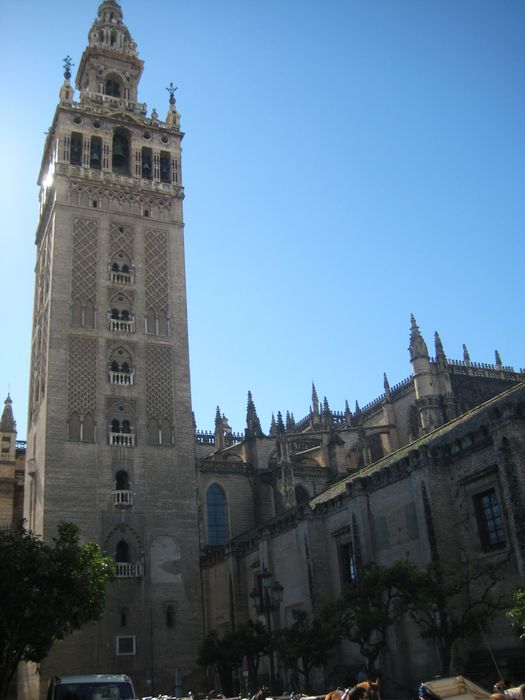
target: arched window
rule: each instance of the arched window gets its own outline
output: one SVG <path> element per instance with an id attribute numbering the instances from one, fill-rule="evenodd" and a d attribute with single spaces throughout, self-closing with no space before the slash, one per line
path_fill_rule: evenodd
<path id="1" fill-rule="evenodd" d="M 90 147 L 90 167 L 93 169 L 101 169 L 102 159 L 102 141 L 100 137 L 92 137 Z"/>
<path id="2" fill-rule="evenodd" d="M 130 421 L 126 420 L 124 420 L 123 419 L 122 424 L 121 432 L 127 434 L 131 432 L 131 430 Z"/>
<path id="3" fill-rule="evenodd" d="M 71 133 L 70 152 L 70 163 L 74 165 L 82 165 L 82 161 L 83 139 L 82 135 L 78 133 Z"/>
<path id="4" fill-rule="evenodd" d="M 85 442 L 95 442 L 95 428 L 94 421 L 92 416 L 88 414 L 84 416 L 83 423 L 82 440 Z"/>
<path id="5" fill-rule="evenodd" d="M 154 310 L 150 308 L 147 312 L 146 321 L 146 332 L 149 334 L 156 335 L 157 333 L 156 315 Z"/>
<path id="6" fill-rule="evenodd" d="M 164 336 L 168 336 L 168 324 L 167 317 L 165 312 L 161 310 L 158 315 L 158 334 Z"/>
<path id="7" fill-rule="evenodd" d="M 209 545 L 222 545 L 226 543 L 228 536 L 227 511 L 225 493 L 216 483 L 208 488 L 206 499 L 207 507 L 207 540 Z"/>
<path id="8" fill-rule="evenodd" d="M 147 425 L 148 444 L 154 446 L 159 445 L 159 427 L 157 422 L 154 418 L 150 418 Z"/>
<path id="9" fill-rule="evenodd" d="M 153 176 L 152 161 L 152 149 L 144 147 L 142 150 L 142 165 L 141 170 L 142 178 L 146 179 L 151 180 Z"/>
<path id="10" fill-rule="evenodd" d="M 127 626 L 127 621 L 129 612 L 127 607 L 122 607 L 120 610 L 120 624 L 123 628 Z"/>
<path id="11" fill-rule="evenodd" d="M 166 419 L 164 419 L 161 424 L 160 431 L 160 441 L 162 445 L 172 445 L 172 428 L 170 422 Z"/>
<path id="12" fill-rule="evenodd" d="M 77 413 L 73 413 L 70 417 L 68 425 L 68 441 L 80 441 L 80 417 Z"/>
<path id="13" fill-rule="evenodd" d="M 128 543 L 124 540 L 120 540 L 117 544 L 116 548 L 115 561 L 118 563 L 128 563 L 131 561 L 130 556 L 130 549 Z"/>
<path id="14" fill-rule="evenodd" d="M 169 153 L 163 151 L 160 155 L 160 178 L 161 182 L 167 183 L 171 183 L 171 159 Z"/>
<path id="15" fill-rule="evenodd" d="M 120 431 L 120 423 L 117 419 L 113 419 L 111 422 L 111 432 L 114 433 L 119 433 Z"/>
<path id="16" fill-rule="evenodd" d="M 119 82 L 113 78 L 106 79 L 105 90 L 105 94 L 109 96 L 120 98 L 121 94 L 121 87 Z"/>
<path id="17" fill-rule="evenodd" d="M 116 474 L 115 478 L 116 480 L 116 490 L 122 490 L 129 491 L 129 477 L 126 471 L 120 469 Z"/>
<path id="18" fill-rule="evenodd" d="M 113 145 L 112 166 L 114 171 L 128 176 L 130 172 L 129 167 L 129 154 L 130 152 L 129 139 L 126 133 L 122 130 L 118 130 L 114 133 L 113 140 Z"/>

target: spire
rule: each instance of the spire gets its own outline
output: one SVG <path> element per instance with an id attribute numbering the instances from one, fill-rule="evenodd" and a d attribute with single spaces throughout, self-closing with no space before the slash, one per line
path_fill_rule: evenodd
<path id="1" fill-rule="evenodd" d="M 285 431 L 285 426 L 283 420 L 281 411 L 278 411 L 277 418 L 277 422 L 276 429 L 278 434 L 284 433 Z"/>
<path id="2" fill-rule="evenodd" d="M 446 356 L 444 350 L 443 345 L 438 332 L 435 330 L 435 355 L 437 364 L 441 367 L 446 367 Z"/>
<path id="3" fill-rule="evenodd" d="M 9 432 L 16 433 L 16 424 L 13 413 L 12 408 L 12 401 L 8 392 L 7 397 L 4 402 L 4 408 L 0 422 L 0 431 L 5 432 Z"/>
<path id="4" fill-rule="evenodd" d="M 501 367 L 502 367 L 502 363 L 500 355 L 498 351 L 499 350 L 495 350 L 495 362 L 496 366 Z"/>
<path id="5" fill-rule="evenodd" d="M 348 400 L 345 400 L 345 421 L 348 426 L 352 425 L 352 414 L 350 409 Z"/>
<path id="6" fill-rule="evenodd" d="M 245 438 L 258 437 L 263 437 L 261 426 L 252 397 L 251 391 L 248 391 L 247 408 Z"/>
<path id="7" fill-rule="evenodd" d="M 385 371 L 384 376 L 384 388 L 386 402 L 391 400 L 391 395 L 389 382 Z"/>
<path id="8" fill-rule="evenodd" d="M 143 69 L 143 62 L 138 57 L 137 46 L 123 20 L 122 10 L 117 0 L 104 0 L 99 6 L 96 18 L 89 32 L 88 45 L 81 58 L 76 78 L 76 86 L 82 97 L 89 100 L 94 95 L 104 94 L 109 98 L 137 103 L 137 88 Z"/>
<path id="9" fill-rule="evenodd" d="M 357 400 L 356 399 L 355 405 L 354 418 L 355 422 L 359 421 L 359 420 L 361 416 L 361 410 Z"/>
<path id="10" fill-rule="evenodd" d="M 418 358 L 428 358 L 428 350 L 425 342 L 421 334 L 415 318 L 413 314 L 411 314 L 411 327 L 409 351 L 410 353 L 410 360 L 412 361 Z"/>
<path id="11" fill-rule="evenodd" d="M 273 412 L 272 411 L 272 415 L 270 429 L 269 434 L 272 438 L 273 437 L 276 435 L 276 425 L 275 416 Z"/>
<path id="12" fill-rule="evenodd" d="M 312 407 L 314 416 L 319 415 L 319 402 L 317 392 L 314 384 L 312 381 Z"/>
<path id="13" fill-rule="evenodd" d="M 286 431 L 289 432 L 294 432 L 295 428 L 295 422 L 293 414 L 288 411 L 286 413 Z"/>
<path id="14" fill-rule="evenodd" d="M 464 343 L 463 346 L 463 359 L 465 363 L 465 364 L 470 365 L 471 362 L 469 353 L 466 345 Z"/>

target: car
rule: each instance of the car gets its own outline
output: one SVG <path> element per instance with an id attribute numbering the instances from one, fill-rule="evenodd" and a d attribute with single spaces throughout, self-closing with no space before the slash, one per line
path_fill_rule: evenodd
<path id="1" fill-rule="evenodd" d="M 46 700 L 132 700 L 135 696 L 133 685 L 129 676 L 121 674 L 89 674 L 87 675 L 65 675 L 55 676 L 51 679 Z"/>

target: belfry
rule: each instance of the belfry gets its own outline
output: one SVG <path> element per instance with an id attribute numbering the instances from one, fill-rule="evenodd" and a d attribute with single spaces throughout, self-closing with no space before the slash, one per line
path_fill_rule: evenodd
<path id="1" fill-rule="evenodd" d="M 102 620 L 58 645 L 42 665 L 39 680 L 28 675 L 21 685 L 39 682 L 44 693 L 50 674 L 119 671 L 133 676 L 136 694 L 147 695 L 174 687 L 176 677 L 191 683 L 198 641 L 202 635 L 194 441 L 190 393 L 183 231 L 180 118 L 175 106 L 175 88 L 170 83 L 165 120 L 137 100 L 143 66 L 117 0 L 105 0 L 100 5 L 76 74 L 76 93 L 70 81 L 72 60 L 67 56 L 59 102 L 47 137 L 40 175 L 40 217 L 36 237 L 37 255 L 31 365 L 31 379 L 27 457 L 28 462 L 24 509 L 28 526 L 50 540 L 60 520 L 76 522 L 85 540 L 93 540 L 116 561 L 116 580 L 109 586 L 108 603 Z"/>

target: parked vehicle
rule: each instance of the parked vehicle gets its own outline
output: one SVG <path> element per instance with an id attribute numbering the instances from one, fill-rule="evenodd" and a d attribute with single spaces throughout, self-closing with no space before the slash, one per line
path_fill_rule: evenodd
<path id="1" fill-rule="evenodd" d="M 129 676 L 118 674 L 97 674 L 95 675 L 68 675 L 56 676 L 51 679 L 46 700 L 132 700 L 135 696 L 132 682 Z"/>

